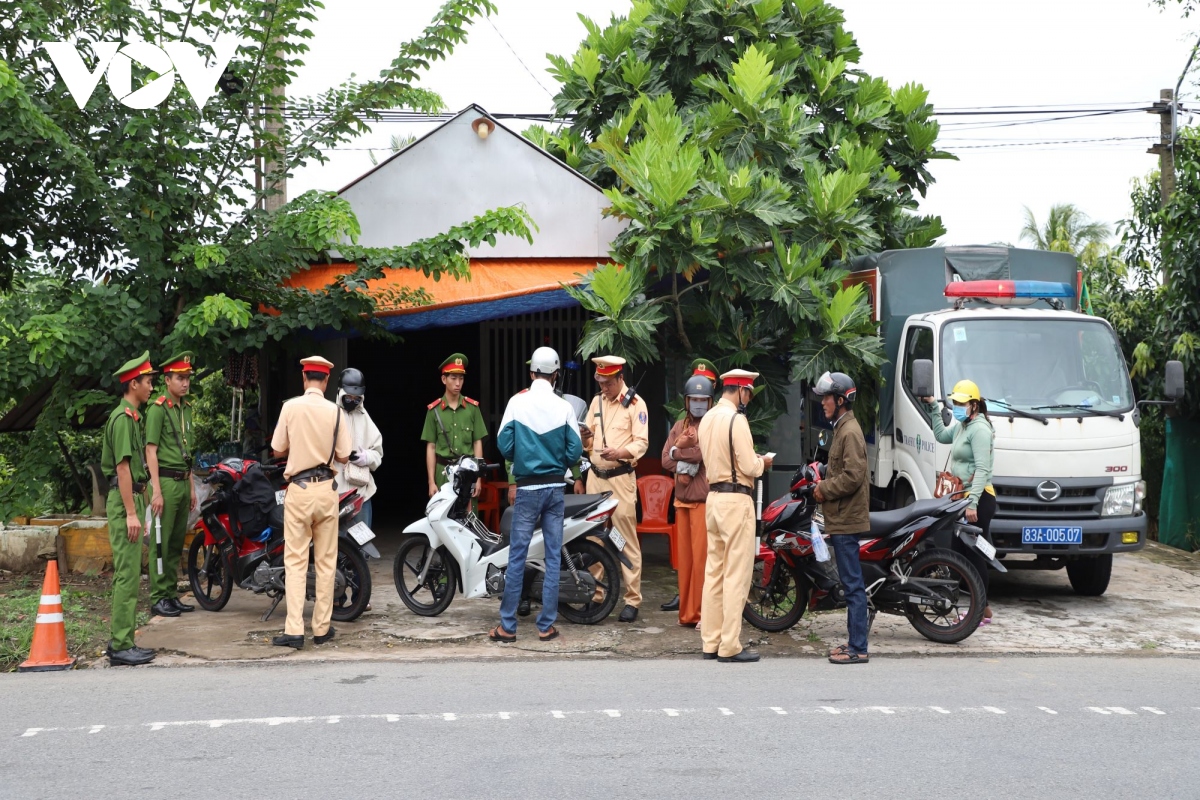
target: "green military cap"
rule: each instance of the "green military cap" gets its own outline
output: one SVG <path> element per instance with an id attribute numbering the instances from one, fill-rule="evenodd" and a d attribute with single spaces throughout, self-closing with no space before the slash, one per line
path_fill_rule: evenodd
<path id="1" fill-rule="evenodd" d="M 154 370 L 150 361 L 149 352 L 145 351 L 142 355 L 127 362 L 118 369 L 114 374 L 119 383 L 124 383 L 147 374 L 155 374 L 158 370 Z"/>
<path id="2" fill-rule="evenodd" d="M 699 375 L 712 380 L 715 384 L 718 378 L 713 361 L 703 358 L 698 358 L 693 361 L 689 367 L 692 371 L 693 376 Z"/>
<path id="3" fill-rule="evenodd" d="M 461 353 L 453 353 L 442 362 L 440 369 L 442 374 L 465 374 L 468 363 L 467 357 Z"/>
<path id="4" fill-rule="evenodd" d="M 193 369 L 194 352 L 188 351 L 183 351 L 166 360 L 161 371 L 168 374 L 190 373 Z"/>

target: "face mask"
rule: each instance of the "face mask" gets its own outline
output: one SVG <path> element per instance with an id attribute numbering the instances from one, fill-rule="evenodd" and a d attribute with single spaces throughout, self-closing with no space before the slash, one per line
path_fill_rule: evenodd
<path id="1" fill-rule="evenodd" d="M 688 400 L 688 411 L 694 418 L 698 419 L 704 416 L 709 409 L 710 405 L 707 401 L 701 399 L 699 400 Z"/>
<path id="2" fill-rule="evenodd" d="M 348 395 L 343 395 L 341 401 L 344 409 L 348 412 L 354 411 L 356 409 L 363 403 L 361 398 Z"/>
<path id="3" fill-rule="evenodd" d="M 968 408 L 965 406 L 954 405 L 952 409 L 953 418 L 960 422 L 965 422 L 968 417 Z"/>

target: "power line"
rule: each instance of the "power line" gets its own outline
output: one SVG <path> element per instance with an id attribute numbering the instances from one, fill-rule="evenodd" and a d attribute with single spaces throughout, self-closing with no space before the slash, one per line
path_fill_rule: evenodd
<path id="1" fill-rule="evenodd" d="M 553 93 L 546 87 L 525 62 L 505 37 L 489 16 L 487 19 L 488 23 L 501 39 L 524 69 L 552 100 L 554 99 Z"/>

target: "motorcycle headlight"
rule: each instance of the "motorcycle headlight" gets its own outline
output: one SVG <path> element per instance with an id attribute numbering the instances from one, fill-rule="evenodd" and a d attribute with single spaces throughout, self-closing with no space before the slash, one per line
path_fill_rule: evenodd
<path id="1" fill-rule="evenodd" d="M 1121 516 L 1129 516 L 1140 513 L 1142 509 L 1142 502 L 1145 496 L 1145 484 L 1142 480 L 1136 483 L 1109 487 L 1105 492 L 1102 510 L 1102 517 Z"/>

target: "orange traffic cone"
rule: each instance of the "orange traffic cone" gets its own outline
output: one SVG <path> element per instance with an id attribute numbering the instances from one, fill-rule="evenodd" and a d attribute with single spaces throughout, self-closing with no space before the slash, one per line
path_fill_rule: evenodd
<path id="1" fill-rule="evenodd" d="M 57 560 L 49 560 L 35 625 L 30 658 L 18 666 L 18 672 L 54 671 L 68 669 L 74 665 L 75 659 L 68 655 L 58 572 Z"/>

